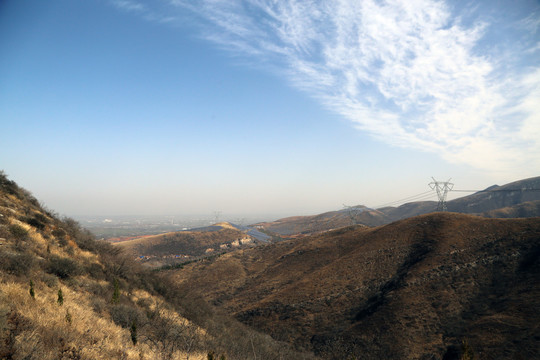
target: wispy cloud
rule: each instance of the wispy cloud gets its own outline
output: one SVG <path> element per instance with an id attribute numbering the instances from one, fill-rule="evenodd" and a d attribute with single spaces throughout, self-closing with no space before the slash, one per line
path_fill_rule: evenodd
<path id="1" fill-rule="evenodd" d="M 136 1 L 130 0 L 114 0 L 113 3 L 117 7 L 126 11 L 141 12 L 143 12 L 148 10 L 143 4 Z"/>
<path id="2" fill-rule="evenodd" d="M 497 45 L 488 53 L 479 53 L 477 48 L 493 25 L 488 21 L 473 21 L 465 25 L 460 14 L 441 1 L 423 0 L 398 1 L 356 0 L 317 1 L 299 0 L 169 0 L 164 3 L 171 8 L 188 10 L 200 17 L 206 38 L 237 53 L 250 55 L 275 67 L 295 86 L 320 100 L 323 104 L 351 121 L 355 127 L 391 145 L 415 148 L 437 153 L 446 160 L 492 171 L 511 172 L 526 168 L 540 170 L 540 61 L 531 61 L 514 65 L 515 59 L 539 59 L 537 31 L 540 17 L 533 14 L 523 19 L 520 24 L 529 45 L 511 49 L 512 60 Z M 140 10 L 133 1 L 116 1 L 124 9 Z"/>
<path id="3" fill-rule="evenodd" d="M 151 6 L 147 6 L 144 2 L 144 0 L 111 0 L 112 4 L 121 10 L 128 12 L 136 13 L 142 16 L 149 21 L 163 23 L 169 23 L 174 22 L 177 18 L 165 12 L 161 9 L 155 9 Z"/>

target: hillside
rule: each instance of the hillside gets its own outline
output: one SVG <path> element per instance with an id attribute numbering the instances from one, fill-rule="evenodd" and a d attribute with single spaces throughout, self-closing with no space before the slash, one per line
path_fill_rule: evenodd
<path id="1" fill-rule="evenodd" d="M 286 241 L 224 255 L 211 263 L 193 264 L 175 272 L 176 280 L 184 287 L 197 291 L 211 303 L 235 315 L 237 319 L 270 334 L 276 339 L 293 342 L 298 348 L 309 349 L 328 359 L 360 358 L 367 359 L 457 359 L 463 351 L 472 351 L 481 359 L 509 358 L 522 359 L 540 358 L 539 342 L 540 270 L 539 262 L 540 219 L 489 219 L 459 214 L 433 213 L 374 228 L 350 227 L 296 240 Z"/>
<path id="2" fill-rule="evenodd" d="M 493 218 L 526 218 L 539 216 L 540 212 L 540 200 L 535 201 L 529 201 L 525 202 L 515 205 L 501 208 L 494 210 L 489 211 L 482 213 L 482 216 Z"/>
<path id="3" fill-rule="evenodd" d="M 310 216 L 298 216 L 285 218 L 270 222 L 257 223 L 253 226 L 284 237 L 288 237 L 292 235 L 311 235 L 343 227 L 348 226 L 354 223 L 363 224 L 370 226 L 376 226 L 388 223 L 386 216 L 380 212 L 375 210 L 369 209 L 363 206 L 357 206 L 350 210 L 346 209 L 328 212 L 322 214 Z"/>
<path id="4" fill-rule="evenodd" d="M 491 217 L 500 209 L 519 206 L 524 203 L 532 201 L 540 201 L 540 177 L 525 179 L 506 184 L 502 186 L 494 185 L 470 195 L 464 196 L 447 202 L 448 211 L 453 212 Z M 390 207 L 378 209 L 387 216 L 390 222 L 436 211 L 437 207 L 437 202 L 433 201 L 421 201 L 404 204 L 398 207 Z M 523 212 L 513 212 L 514 217 L 531 217 L 540 216 L 540 212 L 531 211 Z M 509 211 L 501 211 L 502 214 Z"/>
<path id="5" fill-rule="evenodd" d="M 437 210 L 437 201 L 418 201 L 404 204 L 397 207 L 386 207 L 378 209 L 380 211 L 385 215 L 388 223 L 412 217 L 434 212 Z"/>
<path id="6" fill-rule="evenodd" d="M 255 332 L 226 315 L 209 307 L 202 298 L 170 281 L 165 275 L 144 270 L 133 261 L 132 256 L 124 255 L 119 249 L 103 241 L 96 241 L 90 233 L 82 228 L 72 219 L 60 219 L 52 212 L 43 208 L 35 198 L 0 172 L 0 359 L 149 359 L 245 359 L 252 356 L 262 359 L 312 357 L 292 351 L 287 344 L 276 342 L 266 335 Z"/>
<path id="7" fill-rule="evenodd" d="M 268 236 L 261 234 L 256 234 L 249 228 L 241 228 L 227 222 L 224 222 L 207 227 L 195 229 L 188 231 L 173 232 L 151 236 L 147 236 L 126 241 L 115 243 L 116 246 L 124 250 L 149 266 L 161 266 L 186 261 L 203 256 L 221 253 L 235 250 L 241 248 L 255 246 L 256 244 L 263 243 Z"/>
<path id="8" fill-rule="evenodd" d="M 540 176 L 513 182 L 502 186 L 495 185 L 488 188 L 483 191 L 461 198 L 456 199 L 448 202 L 448 211 L 476 214 L 479 214 L 507 207 L 515 206 L 530 201 L 540 201 Z M 538 213 L 533 216 L 540 216 Z"/>
<path id="9" fill-rule="evenodd" d="M 354 224 L 362 224 L 368 226 L 377 226 L 416 216 L 437 211 L 437 201 L 418 201 L 404 204 L 397 207 L 385 207 L 377 209 L 371 209 L 364 206 L 356 206 L 352 212 L 346 209 L 328 212 L 322 214 L 309 216 L 298 216 L 285 218 L 274 221 L 255 224 L 259 228 L 283 237 L 290 237 L 296 235 L 307 235 L 319 233 L 333 229 Z M 540 210 L 535 202 L 540 201 L 540 177 L 536 177 L 513 182 L 502 186 L 494 185 L 470 195 L 455 199 L 447 202 L 448 211 L 453 212 L 478 215 L 488 217 L 533 217 L 540 216 Z"/>

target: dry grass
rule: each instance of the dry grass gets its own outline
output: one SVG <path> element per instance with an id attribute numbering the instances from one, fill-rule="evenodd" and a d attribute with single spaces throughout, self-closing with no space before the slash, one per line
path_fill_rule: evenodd
<path id="1" fill-rule="evenodd" d="M 244 326 L 229 316 L 217 313 L 199 297 L 194 296 L 165 275 L 144 270 L 117 247 L 96 240 L 72 219 L 60 219 L 40 206 L 39 202 L 29 193 L 12 182 L 0 171 L 0 359 L 168 359 L 205 359 L 211 351 L 217 358 L 238 359 L 253 358 L 267 360 L 300 358 L 307 359 L 312 357 L 292 351 L 287 344 L 279 343 Z M 229 229 L 224 229 L 204 236 L 203 249 L 219 243 L 223 238 L 239 239 L 239 233 Z"/>
<path id="2" fill-rule="evenodd" d="M 494 358 L 514 358 L 500 355 L 506 353 L 525 358 L 537 358 L 540 354 L 534 340 L 538 335 L 538 312 L 533 309 L 538 307 L 539 281 L 538 264 L 540 225 L 539 219 L 486 219 L 467 215 L 435 213 L 371 229 L 345 228 L 294 241 L 287 241 L 224 255 L 212 261 L 189 264 L 174 273 L 182 286 L 199 292 L 209 302 L 221 307 L 243 321 L 275 337 L 318 351 L 331 359 L 341 359 L 354 355 L 360 358 L 442 358 L 449 347 L 469 337 L 471 345 Z"/>
<path id="3" fill-rule="evenodd" d="M 188 353 L 178 347 L 170 348 L 163 346 L 163 340 L 152 333 L 152 321 L 146 318 L 145 310 L 155 311 L 153 321 L 163 321 L 176 329 L 195 329 L 198 342 L 205 341 L 206 333 L 184 318 L 162 298 L 149 292 L 129 285 L 129 281 L 138 281 L 136 270 L 111 253 L 106 257 L 83 247 L 97 249 L 101 247 L 72 220 L 59 220 L 42 209 L 37 201 L 26 191 L 7 181 L 4 175 L 0 173 L 0 235 L 2 239 L 0 250 L 0 359 L 205 359 L 207 353 L 192 347 Z M 116 323 L 112 315 L 115 309 L 120 311 L 120 315 L 139 314 L 137 344 L 133 341 L 131 328 Z M 110 279 L 128 275 L 122 281 L 118 305 L 111 303 L 112 284 Z M 58 293 L 60 288 L 64 297 L 61 305 L 58 300 Z"/>
<path id="4" fill-rule="evenodd" d="M 0 283 L 0 295 L 1 303 L 9 307 L 7 325 L 14 336 L 11 352 L 21 359 L 51 359 L 68 358 L 91 359 L 157 359 L 161 358 L 180 359 L 203 359 L 206 353 L 186 353 L 176 350 L 170 357 L 152 343 L 143 341 L 136 345 L 132 343 L 129 330 L 116 325 L 109 317 L 96 313 L 92 307 L 93 297 L 89 293 L 73 290 L 69 287 L 61 286 L 64 299 L 63 306 L 57 303 L 58 289 L 49 287 L 40 281 L 34 281 L 35 299 L 29 295 L 29 285 L 23 283 L 9 282 Z M 184 327 L 189 322 L 173 310 L 165 308 L 158 298 L 140 290 L 133 298 L 138 299 L 144 298 L 150 301 L 153 309 L 160 305 L 159 315 Z M 204 331 L 200 330 L 197 334 L 204 336 Z M 91 282 L 87 279 L 86 285 Z"/>

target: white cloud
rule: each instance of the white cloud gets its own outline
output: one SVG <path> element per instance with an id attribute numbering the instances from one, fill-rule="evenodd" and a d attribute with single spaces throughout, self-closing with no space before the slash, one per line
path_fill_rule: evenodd
<path id="1" fill-rule="evenodd" d="M 512 69 L 503 53 L 478 54 L 476 47 L 490 29 L 490 23 L 478 21 L 466 27 L 443 1 L 421 0 L 345 0 L 323 1 L 291 0 L 169 0 L 168 5 L 182 9 L 189 9 L 205 21 L 205 38 L 242 54 L 248 54 L 279 68 L 294 86 L 308 92 L 330 108 L 348 119 L 358 128 L 389 144 L 422 149 L 440 154 L 446 160 L 492 171 L 513 172 L 526 168 L 540 170 L 540 67 L 536 65 Z M 521 27 L 533 37 L 537 31 L 540 18 L 533 14 L 522 20 Z M 521 49 L 523 57 L 534 56 L 536 50 L 529 48 Z M 117 1 L 127 8 L 129 1 Z M 512 59 L 520 58 L 514 52 Z"/>
<path id="2" fill-rule="evenodd" d="M 114 5 L 123 10 L 127 11 L 140 12 L 147 11 L 146 7 L 143 4 L 136 1 L 130 0 L 114 0 L 113 3 Z"/>
<path id="3" fill-rule="evenodd" d="M 177 18 L 166 13 L 166 12 L 155 10 L 148 6 L 143 2 L 144 0 L 136 1 L 138 0 L 111 0 L 112 4 L 121 10 L 127 12 L 137 13 L 142 15 L 145 19 L 152 22 L 165 23 L 169 23 L 174 22 Z"/>

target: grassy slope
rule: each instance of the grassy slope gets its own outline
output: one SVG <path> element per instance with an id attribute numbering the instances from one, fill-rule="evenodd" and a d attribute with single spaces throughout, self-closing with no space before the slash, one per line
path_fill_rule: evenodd
<path id="1" fill-rule="evenodd" d="M 120 247 L 131 253 L 139 255 L 153 255 L 160 256 L 172 254 L 183 254 L 191 256 L 200 256 L 204 254 L 207 249 L 219 250 L 220 245 L 230 243 L 234 241 L 249 237 L 241 231 L 234 229 L 224 228 L 218 231 L 201 232 L 193 231 L 186 231 L 166 233 L 117 243 L 116 246 Z"/>
<path id="2" fill-rule="evenodd" d="M 193 264 L 175 273 L 183 286 L 197 288 L 207 300 L 230 311 L 243 321 L 271 334 L 277 339 L 294 341 L 297 345 L 316 350 L 325 357 L 337 359 L 351 355 L 367 358 L 440 358 L 446 354 L 451 360 L 454 349 L 458 352 L 462 340 L 468 340 L 473 348 L 487 358 L 516 357 L 532 358 L 540 356 L 536 343 L 540 336 L 537 325 L 540 319 L 534 309 L 538 307 L 540 275 L 538 267 L 538 240 L 540 236 L 540 219 L 485 219 L 466 215 L 435 213 L 376 228 L 346 228 L 301 240 L 285 242 L 225 255 L 210 264 Z"/>
<path id="3" fill-rule="evenodd" d="M 52 213 L 42 208 L 34 196 L 0 174 L 0 359 L 206 359 L 209 350 L 238 360 L 255 354 L 260 359 L 292 358 L 300 355 L 289 350 L 286 344 L 279 343 L 242 325 L 225 315 L 214 312 L 202 299 L 170 282 L 166 276 L 145 271 L 133 263 L 132 259 L 109 244 L 97 241 L 74 221 L 69 219 L 60 220 Z M 62 305 L 58 301 L 60 289 L 63 297 Z"/>
<path id="4" fill-rule="evenodd" d="M 271 233 L 277 234 L 284 237 L 301 234 L 308 235 L 322 232 L 351 225 L 352 221 L 350 215 L 345 211 L 335 211 L 311 216 L 298 216 L 285 218 L 270 222 L 255 224 L 258 226 Z M 365 224 L 369 226 L 375 226 L 383 224 L 387 222 L 384 215 L 374 210 L 369 210 L 354 215 L 356 223 Z"/>

